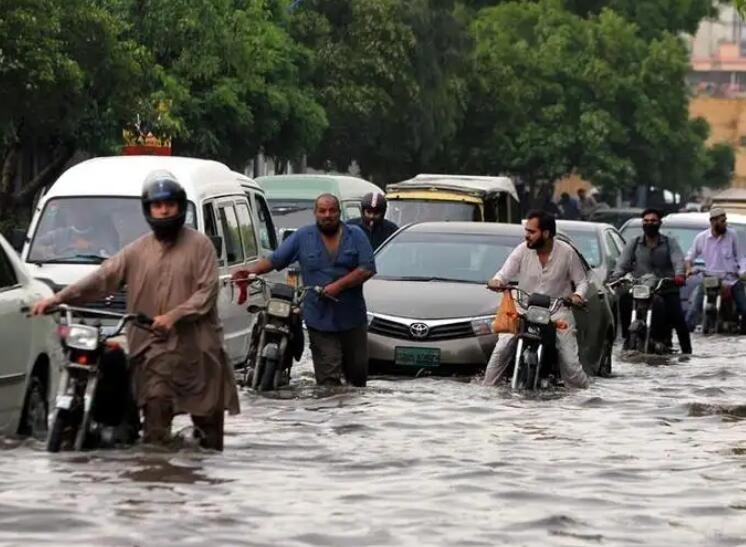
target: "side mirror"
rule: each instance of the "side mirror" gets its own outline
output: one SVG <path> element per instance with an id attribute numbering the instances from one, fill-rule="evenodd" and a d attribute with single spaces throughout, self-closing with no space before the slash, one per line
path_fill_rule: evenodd
<path id="1" fill-rule="evenodd" d="M 295 233 L 296 229 L 288 228 L 282 228 L 280 231 L 280 241 L 283 242 L 289 238 L 293 233 Z"/>
<path id="2" fill-rule="evenodd" d="M 223 241 L 221 236 L 210 236 L 210 239 L 214 246 L 215 247 L 218 258 L 222 257 L 222 253 Z"/>
<path id="3" fill-rule="evenodd" d="M 26 241 L 26 230 L 15 228 L 17 229 L 13 229 L 11 236 L 11 246 L 20 254 Z"/>

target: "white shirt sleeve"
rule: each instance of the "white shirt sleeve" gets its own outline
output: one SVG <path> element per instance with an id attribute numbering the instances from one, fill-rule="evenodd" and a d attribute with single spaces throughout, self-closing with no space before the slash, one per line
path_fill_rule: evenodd
<path id="1" fill-rule="evenodd" d="M 497 272 L 493 278 L 498 280 L 505 284 L 509 283 L 513 279 L 517 277 L 520 272 L 521 261 L 524 253 L 528 247 L 523 243 L 514 249 L 507 258 L 501 269 Z"/>

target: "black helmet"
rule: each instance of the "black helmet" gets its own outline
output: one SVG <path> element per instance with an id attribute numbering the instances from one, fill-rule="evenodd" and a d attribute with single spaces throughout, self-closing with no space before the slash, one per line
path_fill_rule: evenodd
<path id="1" fill-rule="evenodd" d="M 361 207 L 363 211 L 368 210 L 378 213 L 385 214 L 387 207 L 387 201 L 383 194 L 371 192 L 363 196 L 361 203 Z"/>
<path id="2" fill-rule="evenodd" d="M 185 223 L 187 203 L 186 193 L 173 174 L 165 170 L 158 170 L 152 172 L 147 176 L 143 186 L 142 197 L 142 203 L 143 213 L 155 236 L 161 240 L 174 240 Z M 151 217 L 150 204 L 158 201 L 176 201 L 180 207 L 177 216 L 159 219 Z"/>

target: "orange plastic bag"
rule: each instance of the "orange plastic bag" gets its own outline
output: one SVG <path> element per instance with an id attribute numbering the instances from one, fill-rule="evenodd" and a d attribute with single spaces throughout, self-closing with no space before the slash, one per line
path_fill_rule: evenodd
<path id="1" fill-rule="evenodd" d="M 495 317 L 492 323 L 492 329 L 494 333 L 504 333 L 517 334 L 518 330 L 518 315 L 516 306 L 511 291 L 504 291 L 500 304 Z"/>

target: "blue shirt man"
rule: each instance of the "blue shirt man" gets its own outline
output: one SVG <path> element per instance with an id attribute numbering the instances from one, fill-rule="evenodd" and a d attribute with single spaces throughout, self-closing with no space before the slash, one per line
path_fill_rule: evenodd
<path id="1" fill-rule="evenodd" d="M 366 235 L 357 227 L 344 225 L 340 220 L 340 203 L 332 194 L 323 194 L 316 199 L 314 207 L 315 225 L 302 227 L 292 235 L 268 258 L 263 259 L 242 274 L 262 274 L 274 269 L 283 269 L 295 261 L 299 262 L 304 285 L 321 285 L 323 294 L 308 293 L 303 305 L 303 314 L 308 330 L 316 380 L 319 385 L 339 385 L 343 375 L 348 383 L 362 388 L 367 382 L 368 357 L 367 346 L 367 317 L 362 284 L 375 274 L 373 251 Z"/>
<path id="2" fill-rule="evenodd" d="M 347 225 L 341 225 L 341 239 L 336 253 L 330 253 L 325 246 L 320 231 L 316 225 L 309 225 L 299 229 L 288 238 L 281 245 L 269 258 L 273 268 L 277 270 L 282 270 L 292 263 L 298 261 L 300 265 L 301 275 L 304 285 L 313 285 L 325 287 L 359 267 L 375 274 L 375 266 L 372 249 L 368 239 L 359 227 Z M 303 304 L 303 316 L 307 327 L 326 332 L 335 332 L 346 331 L 367 325 L 366 305 L 363 296 L 363 288 L 361 284 L 349 288 L 339 293 L 336 302 L 312 292 L 307 295 Z"/>

